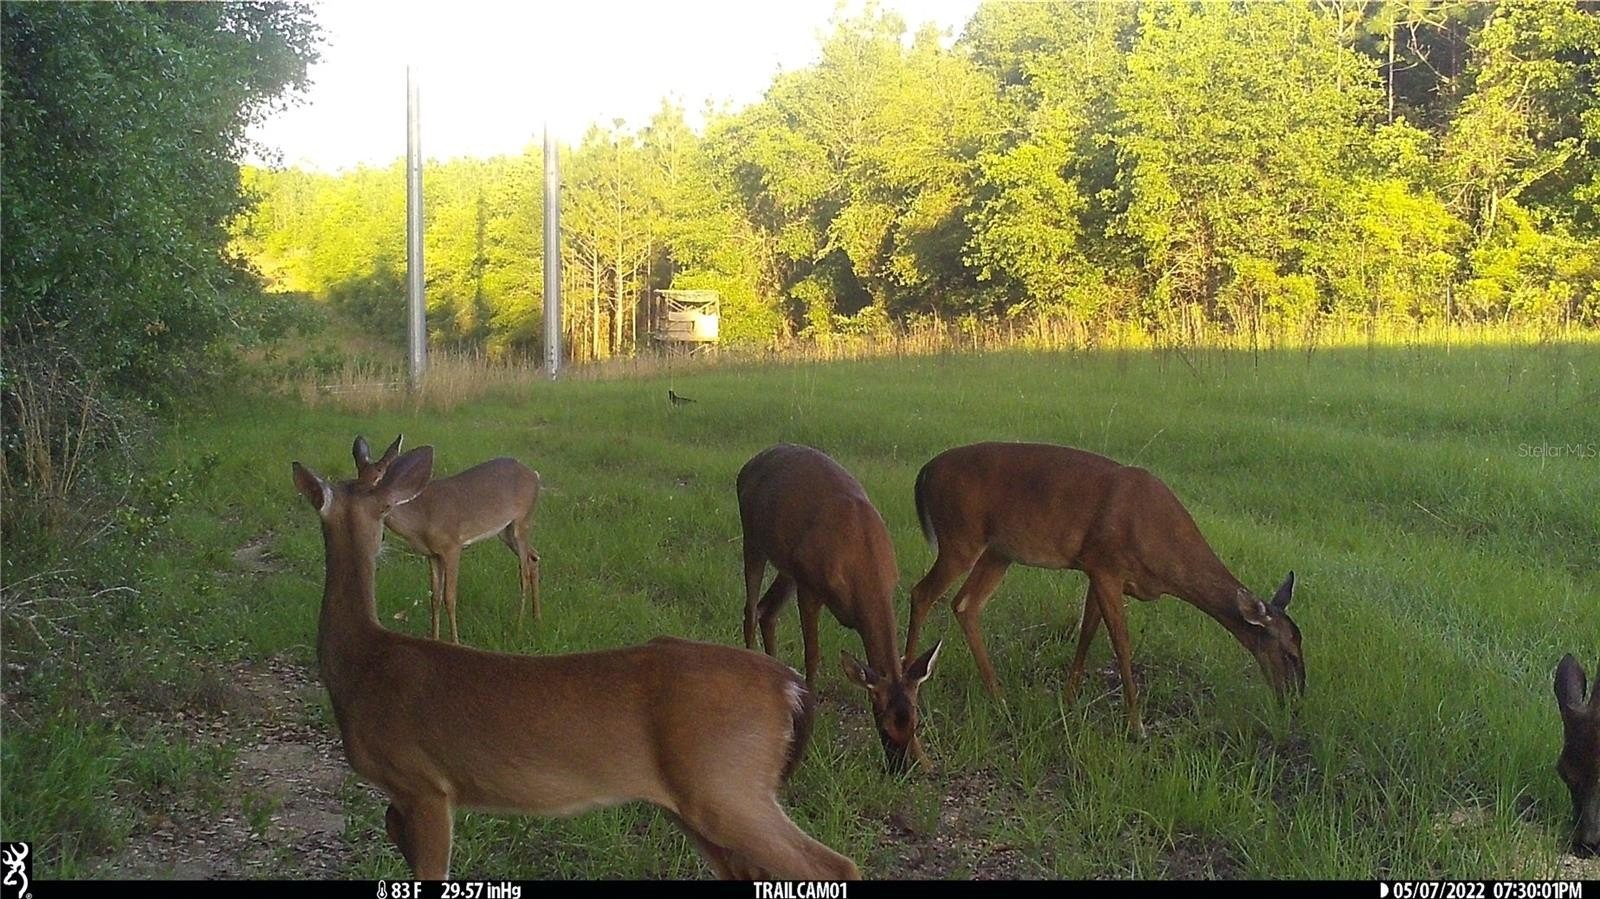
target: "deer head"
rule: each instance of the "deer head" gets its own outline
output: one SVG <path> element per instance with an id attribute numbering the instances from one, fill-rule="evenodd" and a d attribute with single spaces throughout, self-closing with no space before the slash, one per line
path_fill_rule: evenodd
<path id="1" fill-rule="evenodd" d="M 1269 683 L 1280 698 L 1304 692 L 1306 678 L 1300 631 L 1286 612 L 1296 584 L 1292 570 L 1276 591 L 1270 602 L 1263 603 L 1247 590 L 1239 591 L 1240 614 L 1248 625 L 1236 634 L 1242 643 L 1255 657 Z"/>
<path id="2" fill-rule="evenodd" d="M 919 720 L 918 694 L 920 686 L 930 675 L 942 644 L 941 640 L 908 665 L 900 675 L 883 675 L 856 659 L 847 652 L 840 653 L 843 666 L 847 679 L 868 691 L 877 729 L 891 769 L 897 773 L 905 773 L 913 764 L 926 769 L 929 764 L 917 736 Z"/>
<path id="3" fill-rule="evenodd" d="M 384 464 L 384 470 L 371 482 L 361 477 L 340 483 L 330 482 L 298 462 L 291 463 L 296 488 L 317 511 L 323 522 L 325 532 L 348 534 L 358 549 L 376 554 L 382 539 L 383 519 L 394 506 L 410 501 L 420 493 L 431 477 L 433 454 L 432 446 L 422 446 Z M 399 440 L 390 449 L 397 452 Z"/>
<path id="4" fill-rule="evenodd" d="M 1563 750 L 1557 764 L 1557 772 L 1569 789 L 1574 813 L 1573 852 L 1578 855 L 1589 856 L 1600 854 L 1600 687 L 1586 700 L 1586 675 L 1582 667 L 1569 653 L 1561 659 L 1555 672 L 1554 689 L 1564 728 Z"/>
<path id="5" fill-rule="evenodd" d="M 353 456 L 355 461 L 358 479 L 369 485 L 375 484 L 382 479 L 387 468 L 393 463 L 399 452 L 403 441 L 403 435 L 399 435 L 376 462 L 371 460 L 368 443 L 362 435 L 356 438 L 353 447 Z"/>

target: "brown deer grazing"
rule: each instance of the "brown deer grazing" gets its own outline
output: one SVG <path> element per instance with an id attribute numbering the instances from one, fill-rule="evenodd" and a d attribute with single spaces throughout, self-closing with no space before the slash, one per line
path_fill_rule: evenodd
<path id="1" fill-rule="evenodd" d="M 798 594 L 807 682 L 814 690 L 819 659 L 817 627 L 821 608 L 826 606 L 840 623 L 859 632 L 865 650 L 866 665 L 844 652 L 841 659 L 848 679 L 869 692 L 875 722 L 891 768 L 902 772 L 913 762 L 926 768 L 927 760 L 917 736 L 919 687 L 931 674 L 940 646 L 903 665 L 897 649 L 893 596 L 899 573 L 887 527 L 860 484 L 839 464 L 817 449 L 781 443 L 754 456 L 738 473 L 737 486 L 743 537 L 746 596 L 744 635 L 747 648 L 754 648 L 758 611 L 763 645 L 769 656 L 776 653 L 775 621 L 784 606 Z M 778 573 L 764 596 L 761 586 L 769 560 Z"/>
<path id="2" fill-rule="evenodd" d="M 938 553 L 933 567 L 912 589 L 906 655 L 915 652 L 922 625 L 931 606 L 961 575 L 971 572 L 951 601 L 989 693 L 999 699 L 1001 691 L 982 638 L 979 616 L 1011 563 L 1047 568 L 1069 568 L 1083 571 L 1090 577 L 1076 651 L 1066 687 L 1067 696 L 1073 696 L 1083 675 L 1087 650 L 1101 620 L 1105 622 L 1118 660 L 1129 726 L 1142 736 L 1123 595 L 1151 601 L 1164 594 L 1177 596 L 1212 616 L 1255 656 L 1267 679 L 1281 697 L 1289 690 L 1303 691 L 1305 678 L 1300 632 L 1286 611 L 1295 584 L 1292 571 L 1269 603 L 1261 602 L 1219 561 L 1179 499 L 1153 474 L 1092 453 L 1056 445 L 1019 443 L 983 443 L 947 450 L 923 466 L 915 482 L 915 501 L 924 534 Z"/>
<path id="3" fill-rule="evenodd" d="M 1554 688 L 1564 728 L 1564 746 L 1556 769 L 1569 790 L 1574 812 L 1573 853 L 1580 856 L 1600 855 L 1600 686 L 1586 699 L 1586 673 L 1574 657 L 1569 654 L 1562 658 L 1556 670 Z"/>
<path id="4" fill-rule="evenodd" d="M 538 555 L 529 544 L 529 531 L 540 488 L 539 474 L 513 458 L 500 457 L 430 483 L 419 497 L 394 510 L 386 519 L 387 527 L 428 559 L 431 579 L 430 600 L 433 639 L 440 637 L 440 603 L 447 608 L 453 642 L 459 643 L 456 606 L 459 561 L 462 548 L 497 534 L 518 558 L 521 593 L 517 622 L 521 623 L 531 600 L 535 622 L 540 618 Z M 377 483 L 398 453 L 404 436 L 398 436 L 375 463 L 371 460 L 367 441 L 358 435 L 352 448 L 359 479 L 369 484 Z"/>
<path id="5" fill-rule="evenodd" d="M 293 466 L 294 485 L 319 513 L 325 543 L 326 576 L 317 637 L 319 667 L 351 766 L 390 796 L 386 830 L 419 878 L 447 878 L 455 807 L 561 816 L 638 799 L 663 807 L 689 835 L 716 875 L 749 879 L 855 878 L 856 865 L 803 833 L 779 808 L 778 791 L 802 754 L 812 725 L 813 697 L 796 673 L 771 659 L 741 649 L 662 638 L 631 648 L 549 657 L 492 653 L 388 631 L 376 620 L 375 571 L 386 516 L 421 494 L 432 472 L 432 447 L 423 447 L 394 458 L 379 479 L 330 483 L 296 462 Z"/>

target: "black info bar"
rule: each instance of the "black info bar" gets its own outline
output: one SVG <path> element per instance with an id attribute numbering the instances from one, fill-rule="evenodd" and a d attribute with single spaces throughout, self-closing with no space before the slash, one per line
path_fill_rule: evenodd
<path id="1" fill-rule="evenodd" d="M 148 894 L 153 885 L 162 899 L 221 895 L 231 899 L 266 897 L 305 899 L 540 899 L 547 897 L 650 897 L 656 899 L 678 896 L 723 897 L 730 899 L 856 899 L 908 895 L 924 898 L 985 896 L 1042 896 L 1093 899 L 1098 896 L 1225 897 L 1232 899 L 1312 899 L 1323 896 L 1356 899 L 1585 899 L 1600 899 L 1600 881 L 1414 880 L 1304 881 L 825 881 L 526 881 L 490 880 L 278 881 L 33 881 L 25 899 L 96 897 L 134 893 Z"/>

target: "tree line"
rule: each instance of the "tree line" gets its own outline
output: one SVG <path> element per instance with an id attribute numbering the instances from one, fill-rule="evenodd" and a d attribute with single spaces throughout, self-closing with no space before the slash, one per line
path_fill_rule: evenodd
<path id="1" fill-rule="evenodd" d="M 579 359 L 630 353 L 646 343 L 651 290 L 708 286 L 723 293 L 725 336 L 749 342 L 877 330 L 920 317 L 979 323 L 1052 314 L 1170 331 L 1201 323 L 1233 330 L 1311 331 L 1330 321 L 1517 320 L 1544 324 L 1600 322 L 1600 101 L 1600 16 L 1594 3 L 1322 0 L 1294 3 L 984 3 L 950 47 L 928 28 L 910 35 L 900 17 L 876 10 L 835 23 L 814 66 L 778 75 L 755 105 L 710 113 L 699 133 L 667 102 L 643 129 L 598 124 L 563 154 L 562 249 L 567 341 Z M 501 349 L 536 343 L 542 311 L 540 150 L 520 155 L 433 163 L 426 172 L 428 293 L 435 340 Z M 239 244 L 276 285 L 346 302 L 380 328 L 399 328 L 405 183 L 398 165 L 329 175 L 290 170 L 248 173 L 261 204 L 239 231 Z"/>

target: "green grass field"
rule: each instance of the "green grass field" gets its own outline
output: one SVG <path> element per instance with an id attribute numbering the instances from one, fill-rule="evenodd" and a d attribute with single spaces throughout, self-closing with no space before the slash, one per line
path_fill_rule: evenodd
<path id="1" fill-rule="evenodd" d="M 494 540 L 465 553 L 459 593 L 463 642 L 512 652 L 553 653 L 616 646 L 666 634 L 737 644 L 743 604 L 734 475 L 748 456 L 778 440 L 824 448 L 863 481 L 894 534 L 902 577 L 896 613 L 903 634 L 907 591 L 933 561 L 912 512 L 912 479 L 925 460 L 949 446 L 985 439 L 1041 440 L 1079 446 L 1152 469 L 1178 493 L 1235 575 L 1266 596 L 1291 567 L 1301 579 L 1292 612 L 1303 630 L 1309 693 L 1292 711 L 1276 706 L 1252 659 L 1219 627 L 1180 600 L 1133 604 L 1129 614 L 1150 739 L 1128 737 L 1104 635 L 1091 653 L 1092 674 L 1076 703 L 1059 698 L 1085 585 L 1082 574 L 1013 567 L 983 619 L 1009 706 L 988 700 L 945 602 L 934 609 L 923 644 L 947 640 L 936 674 L 923 689 L 925 743 L 938 771 L 901 780 L 886 775 L 864 697 L 837 669 L 839 649 L 860 650 L 855 636 L 824 616 L 819 727 L 787 796 L 793 817 L 813 835 L 857 860 L 867 876 L 1200 877 L 1530 876 L 1558 872 L 1571 828 L 1566 794 L 1552 770 L 1561 737 L 1549 676 L 1563 651 L 1600 661 L 1600 349 L 1592 342 L 1525 347 L 1353 348 L 1305 353 L 1161 355 L 1139 352 L 960 356 L 687 372 L 644 379 L 535 385 L 443 412 L 350 413 L 261 399 L 176 428 L 161 465 L 215 453 L 217 461 L 174 515 L 154 564 L 140 574 L 147 613 L 202 657 L 259 659 L 279 653 L 310 666 L 324 561 L 316 517 L 291 488 L 289 460 L 347 478 L 353 436 L 435 445 L 440 475 L 504 453 L 526 460 L 545 480 L 532 541 L 542 556 L 544 623 L 517 631 L 515 560 Z M 683 877 L 706 873 L 678 831 L 650 807 L 622 807 L 565 820 L 459 815 L 452 873 L 460 877 Z M 427 633 L 427 566 L 392 539 L 379 563 L 379 613 L 387 626 Z M 350 876 L 402 876 L 405 864 L 383 836 L 382 807 L 367 791 L 348 789 L 346 836 L 358 846 Z M 265 536 L 283 565 L 247 580 L 226 571 L 234 549 Z M 800 663 L 798 618 L 791 610 L 780 627 L 785 662 Z M 664 396 L 669 385 L 699 402 L 673 409 Z"/>

